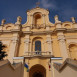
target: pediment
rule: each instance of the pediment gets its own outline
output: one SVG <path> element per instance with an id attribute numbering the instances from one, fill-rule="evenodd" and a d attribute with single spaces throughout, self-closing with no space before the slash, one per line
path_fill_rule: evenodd
<path id="1" fill-rule="evenodd" d="M 34 8 L 30 10 L 27 11 L 27 14 L 31 15 L 30 14 L 32 15 L 37 12 L 39 12 L 43 14 L 49 14 L 49 11 L 46 9 L 38 7 Z"/>

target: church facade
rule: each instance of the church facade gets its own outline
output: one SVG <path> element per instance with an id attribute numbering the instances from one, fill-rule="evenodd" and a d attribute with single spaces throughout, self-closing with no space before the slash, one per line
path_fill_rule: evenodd
<path id="1" fill-rule="evenodd" d="M 15 62 L 22 62 L 27 65 L 27 69 L 28 70 L 24 69 L 24 77 L 57 77 L 63 77 L 59 75 L 58 74 L 56 75 L 54 71 L 55 71 L 55 67 L 56 69 L 59 68 L 57 64 L 61 64 L 65 61 L 66 64 L 69 64 L 67 58 L 69 58 L 76 61 L 77 59 L 77 24 L 74 17 L 71 18 L 72 22 L 67 22 L 69 21 L 63 22 L 61 22 L 56 14 L 55 18 L 54 16 L 55 23 L 51 23 L 49 20 L 49 11 L 46 9 L 38 7 L 32 9 L 27 11 L 27 22 L 25 24 L 21 24 L 22 19 L 19 15 L 17 18 L 17 22 L 15 24 L 11 23 L 9 23 L 5 24 L 5 20 L 2 20 L 0 28 L 0 41 L 7 47 L 4 50 L 6 51 L 8 55 L 5 59 L 8 59 L 11 63 L 11 64 Z M 20 59 L 23 57 L 23 60 Z"/>

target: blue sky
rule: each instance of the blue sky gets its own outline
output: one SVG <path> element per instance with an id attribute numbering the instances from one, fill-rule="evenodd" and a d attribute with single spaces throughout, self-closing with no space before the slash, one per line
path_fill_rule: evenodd
<path id="1" fill-rule="evenodd" d="M 75 17 L 77 22 L 77 0 L 4 0 L 0 0 L 0 23 L 2 19 L 6 19 L 6 23 L 15 23 L 17 18 L 17 16 L 21 16 L 22 18 L 22 24 L 24 24 L 25 23 L 27 18 L 26 11 L 29 9 L 35 8 L 36 6 L 36 2 L 40 1 L 38 2 L 40 2 L 40 5 L 39 6 L 43 8 L 48 9 L 50 12 L 49 17 L 51 22 L 54 23 L 54 17 L 55 15 L 59 15 L 59 20 L 63 21 L 61 22 L 68 21 L 72 21 L 70 19 L 71 17 Z"/>

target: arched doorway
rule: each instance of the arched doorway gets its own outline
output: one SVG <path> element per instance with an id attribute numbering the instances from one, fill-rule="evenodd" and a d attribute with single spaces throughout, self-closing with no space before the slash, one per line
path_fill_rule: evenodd
<path id="1" fill-rule="evenodd" d="M 35 72 L 32 77 L 44 77 L 44 75 L 40 72 Z"/>
<path id="2" fill-rule="evenodd" d="M 37 65 L 32 66 L 29 72 L 29 77 L 46 77 L 46 69 L 41 65 L 37 64 Z"/>

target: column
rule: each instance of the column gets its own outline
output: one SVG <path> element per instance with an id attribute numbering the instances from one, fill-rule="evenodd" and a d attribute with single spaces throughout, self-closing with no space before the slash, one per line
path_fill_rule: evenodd
<path id="1" fill-rule="evenodd" d="M 65 38 L 63 34 L 64 33 L 58 32 L 57 36 L 58 34 L 58 39 L 60 48 L 61 54 L 63 58 L 63 62 L 67 57 L 68 59 L 68 55 L 66 46 L 65 42 Z"/>
<path id="2" fill-rule="evenodd" d="M 51 35 L 49 34 L 45 37 L 47 37 L 46 43 L 47 41 L 47 46 L 48 50 L 47 48 L 48 52 L 51 52 L 51 56 L 52 54 L 53 56 L 52 45 Z"/>
<path id="3" fill-rule="evenodd" d="M 30 35 L 26 35 L 25 37 L 24 44 L 24 54 L 23 54 L 24 56 L 25 52 L 29 52 L 29 47 L 30 39 L 29 41 Z"/>
<path id="4" fill-rule="evenodd" d="M 16 54 L 18 46 L 18 41 L 19 41 L 18 37 L 13 37 L 11 41 L 10 51 L 8 57 L 9 60 L 12 64 L 13 62 L 13 58 Z"/>

